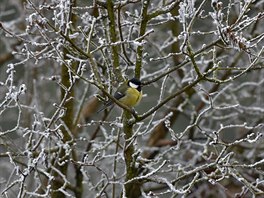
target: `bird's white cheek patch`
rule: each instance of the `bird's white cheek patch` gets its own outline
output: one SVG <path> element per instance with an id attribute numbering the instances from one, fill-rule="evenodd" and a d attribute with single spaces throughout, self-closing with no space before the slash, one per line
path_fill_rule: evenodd
<path id="1" fill-rule="evenodd" d="M 138 88 L 138 85 L 135 84 L 131 82 L 129 82 L 129 86 L 136 89 Z"/>

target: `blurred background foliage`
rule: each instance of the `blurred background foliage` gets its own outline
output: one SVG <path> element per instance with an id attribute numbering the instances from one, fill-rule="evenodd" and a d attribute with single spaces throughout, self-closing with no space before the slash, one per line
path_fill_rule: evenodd
<path id="1" fill-rule="evenodd" d="M 119 197 L 126 188 L 126 197 L 154 197 L 179 197 L 183 195 L 190 197 L 215 197 L 218 192 L 220 197 L 249 196 L 263 195 L 263 148 L 264 101 L 263 33 L 263 1 L 186 1 L 81 1 L 33 1 L 0 0 L 0 7 L 0 108 L 1 177 L 0 190 L 7 197 L 14 197 L 18 194 L 22 197 L 46 195 L 53 197 L 104 197 Z M 134 123 L 133 134 L 136 134 L 130 143 L 134 152 L 132 158 L 134 164 L 130 168 L 126 161 L 127 135 L 121 123 L 121 109 L 117 106 L 100 114 L 95 113 L 104 102 L 98 100 L 96 95 L 103 95 L 97 86 L 103 86 L 109 93 L 113 93 L 120 82 L 120 75 L 127 80 L 137 74 L 144 84 L 144 96 L 140 105 L 135 108 L 139 116 L 143 115 L 166 98 L 181 91 L 149 116 Z M 143 177 L 133 184 L 134 195 L 127 193 L 130 187 L 124 181 L 129 181 L 126 170 L 135 170 L 133 177 Z M 201 74 L 208 74 L 207 78 L 200 78 L 195 66 L 196 63 Z M 111 25 L 111 13 L 114 17 L 114 29 Z M 94 61 L 100 79 L 92 67 Z M 144 17 L 144 4 L 148 7 Z M 19 180 L 22 174 L 25 178 L 24 182 Z M 153 175 L 145 176 L 153 170 Z M 144 30 L 144 19 L 147 23 Z M 64 95 L 67 99 L 62 103 Z M 62 184 L 66 185 L 59 191 Z M 50 175 L 56 178 L 54 182 Z M 198 79 L 197 83 L 189 86 Z"/>

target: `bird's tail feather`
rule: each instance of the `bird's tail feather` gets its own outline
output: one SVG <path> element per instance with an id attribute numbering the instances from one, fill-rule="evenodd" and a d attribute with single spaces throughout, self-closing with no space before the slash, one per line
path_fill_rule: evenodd
<path id="1" fill-rule="evenodd" d="M 106 109 L 114 103 L 111 101 L 110 101 L 106 103 L 102 108 L 97 111 L 97 113 L 99 113 Z"/>

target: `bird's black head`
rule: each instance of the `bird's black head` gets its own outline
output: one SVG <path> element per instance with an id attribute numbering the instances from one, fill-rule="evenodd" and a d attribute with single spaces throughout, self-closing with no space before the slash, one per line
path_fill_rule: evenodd
<path id="1" fill-rule="evenodd" d="M 129 86 L 138 90 L 139 91 L 141 91 L 141 81 L 136 78 L 133 78 L 128 81 L 128 86 Z"/>

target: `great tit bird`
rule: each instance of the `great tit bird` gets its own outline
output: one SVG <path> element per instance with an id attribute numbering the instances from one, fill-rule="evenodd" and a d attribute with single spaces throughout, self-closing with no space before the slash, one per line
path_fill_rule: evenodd
<path id="1" fill-rule="evenodd" d="M 125 105 L 131 108 L 137 105 L 140 101 L 142 97 L 141 82 L 141 81 L 135 78 L 133 78 L 121 84 L 117 89 L 113 96 L 114 96 L 114 98 L 118 100 Z M 114 101 L 110 100 L 104 105 L 104 107 L 97 112 L 100 112 L 102 111 L 113 104 L 113 102 Z"/>

